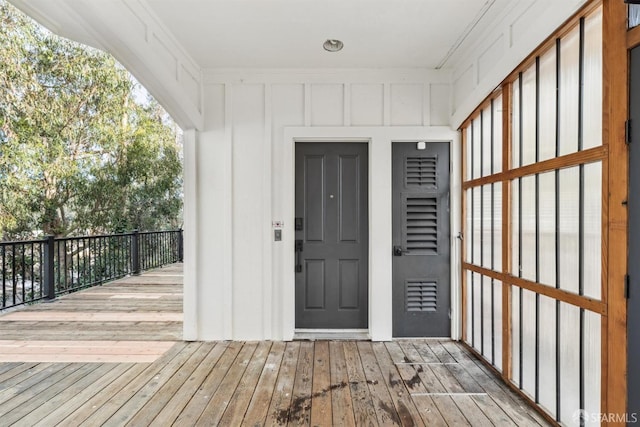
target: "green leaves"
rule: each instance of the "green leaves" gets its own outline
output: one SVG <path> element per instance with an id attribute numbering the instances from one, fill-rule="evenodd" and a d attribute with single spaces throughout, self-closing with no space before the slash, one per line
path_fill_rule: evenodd
<path id="1" fill-rule="evenodd" d="M 110 56 L 52 35 L 17 11 L 4 0 L 0 0 L 0 129 L 0 239 L 11 239 L 46 234 L 63 235 L 172 227 L 180 226 L 181 198 L 181 167 L 178 131 L 155 100 L 145 105 L 137 104 L 133 95 L 137 85 L 126 71 Z"/>

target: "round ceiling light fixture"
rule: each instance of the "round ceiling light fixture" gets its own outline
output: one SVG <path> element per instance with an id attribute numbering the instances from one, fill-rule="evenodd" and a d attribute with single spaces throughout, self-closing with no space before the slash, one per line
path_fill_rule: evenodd
<path id="1" fill-rule="evenodd" d="M 323 43 L 323 47 L 326 51 L 331 52 L 337 52 L 343 49 L 344 45 L 345 44 L 341 41 L 337 39 L 328 39 Z"/>

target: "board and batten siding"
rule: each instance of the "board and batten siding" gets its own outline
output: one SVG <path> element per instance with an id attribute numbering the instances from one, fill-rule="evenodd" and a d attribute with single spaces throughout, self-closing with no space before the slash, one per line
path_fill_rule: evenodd
<path id="1" fill-rule="evenodd" d="M 420 70 L 397 71 L 369 70 L 310 71 L 295 74 L 272 71 L 230 71 L 206 71 L 203 93 L 205 116 L 205 128 L 185 144 L 195 144 L 195 149 L 186 150 L 185 165 L 197 169 L 192 183 L 185 183 L 185 194 L 194 197 L 186 210 L 196 210 L 189 218 L 196 223 L 192 228 L 197 242 L 194 246 L 196 270 L 191 285 L 196 287 L 197 298 L 187 300 L 184 312 L 194 309 L 191 325 L 185 324 L 185 339 L 290 339 L 286 331 L 293 328 L 283 316 L 288 309 L 282 283 L 292 272 L 285 268 L 287 233 L 293 233 L 293 225 L 285 221 L 282 242 L 274 242 L 272 221 L 284 221 L 289 200 L 284 189 L 290 184 L 280 171 L 288 165 L 285 129 L 292 127 L 354 128 L 359 127 L 401 128 L 411 127 L 448 129 L 451 111 L 450 76 L 448 71 Z"/>

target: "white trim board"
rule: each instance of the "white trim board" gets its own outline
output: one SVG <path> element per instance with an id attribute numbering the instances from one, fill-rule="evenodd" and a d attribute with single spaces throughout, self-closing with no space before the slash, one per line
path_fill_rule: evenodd
<path id="1" fill-rule="evenodd" d="M 283 235 L 282 276 L 275 286 L 281 287 L 282 339 L 293 340 L 295 331 L 295 294 L 294 235 L 293 228 L 295 213 L 295 142 L 366 142 L 369 146 L 369 335 L 373 341 L 388 341 L 392 339 L 392 174 L 392 142 L 417 141 L 450 142 L 451 170 L 451 338 L 459 339 L 461 326 L 460 283 L 460 248 L 456 237 L 460 231 L 461 219 L 461 157 L 459 133 L 447 127 L 288 127 L 284 129 L 284 145 L 282 169 L 272 171 L 275 176 L 279 174 L 284 185 L 282 202 L 280 208 L 286 231 Z M 273 311 L 273 316 L 280 314 Z"/>

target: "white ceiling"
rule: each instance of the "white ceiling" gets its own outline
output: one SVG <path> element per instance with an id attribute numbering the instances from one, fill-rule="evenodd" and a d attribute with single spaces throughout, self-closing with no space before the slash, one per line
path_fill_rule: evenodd
<path id="1" fill-rule="evenodd" d="M 449 52 L 461 43 L 470 43 L 492 24 L 498 15 L 517 0 L 180 0 L 146 0 L 148 6 L 165 28 L 169 30 L 192 58 L 203 68 L 259 67 L 264 68 L 413 68 L 435 68 L 446 63 Z M 339 53 L 327 53 L 322 48 L 322 43 L 329 38 L 337 38 L 344 42 L 345 48 Z"/>

